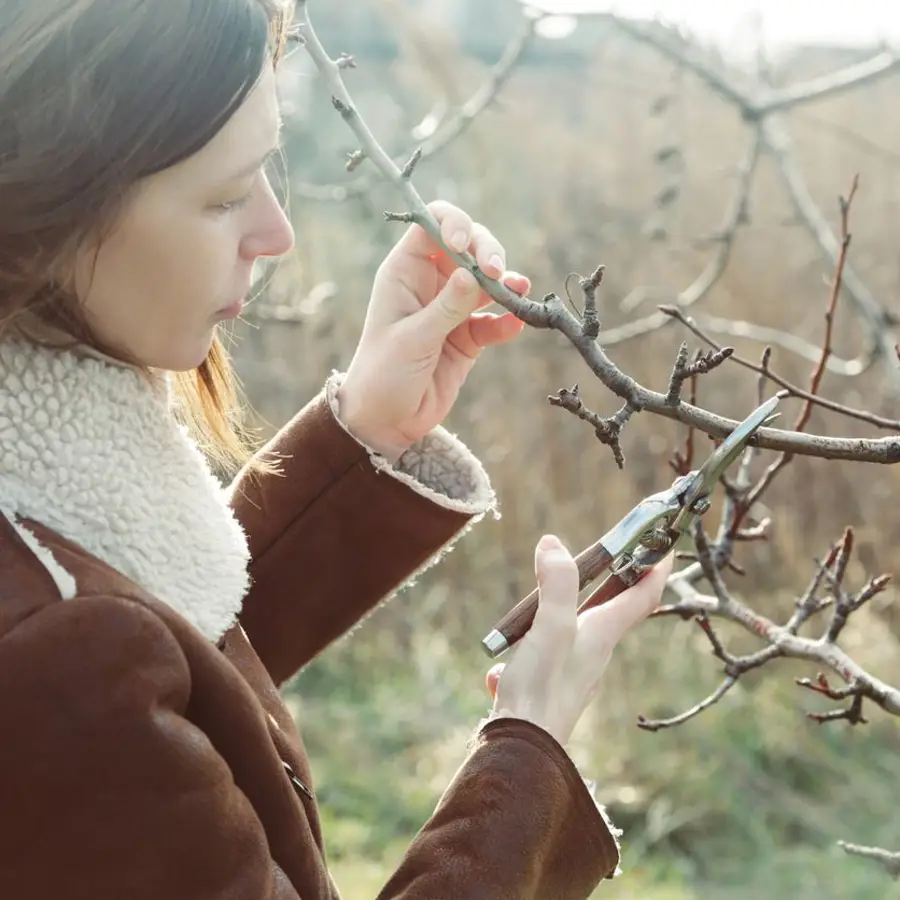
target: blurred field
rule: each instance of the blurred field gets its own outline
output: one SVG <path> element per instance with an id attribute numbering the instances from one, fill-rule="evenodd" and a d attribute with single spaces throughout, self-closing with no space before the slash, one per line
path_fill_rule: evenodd
<path id="1" fill-rule="evenodd" d="M 592 381 L 578 355 L 557 335 L 528 331 L 515 345 L 483 357 L 449 423 L 486 463 L 501 501 L 503 519 L 484 521 L 445 560 L 302 672 L 288 691 L 312 755 L 334 869 L 346 900 L 372 898 L 460 763 L 468 735 L 487 708 L 479 639 L 502 612 L 532 588 L 532 546 L 544 530 L 554 530 L 576 551 L 594 540 L 639 497 L 670 483 L 669 455 L 684 437 L 679 427 L 648 415 L 636 415 L 626 431 L 624 472 L 586 426 L 546 403 L 546 395 L 578 381 L 589 407 L 612 413 L 618 400 Z M 717 706 L 684 727 L 651 735 L 635 728 L 636 715 L 668 716 L 693 704 L 717 686 L 721 668 L 695 624 L 652 621 L 627 639 L 607 672 L 605 695 L 583 720 L 572 751 L 584 771 L 599 780 L 616 822 L 625 828 L 624 876 L 596 892 L 604 898 L 747 900 L 763 895 L 801 900 L 900 896 L 900 889 L 875 865 L 843 856 L 835 840 L 900 847 L 900 731 L 895 721 L 873 709 L 867 726 L 818 725 L 804 716 L 824 703 L 792 682 L 816 671 L 802 664 L 779 663 L 747 677 Z M 603 38 L 589 58 L 534 60 L 518 69 L 497 103 L 447 150 L 422 166 L 416 181 L 424 196 L 453 199 L 491 227 L 508 248 L 509 264 L 533 278 L 535 295 L 564 290 L 565 276 L 606 263 L 602 315 L 605 330 L 648 314 L 696 278 L 715 249 L 707 241 L 725 216 L 748 135 L 740 119 L 694 79 L 623 38 Z M 295 305 L 295 322 L 245 322 L 236 335 L 237 366 L 266 432 L 285 421 L 333 369 L 347 365 L 359 332 L 373 272 L 402 226 L 382 223 L 380 213 L 401 203 L 388 188 L 341 204 L 291 198 L 298 248 L 273 274 L 264 303 Z M 747 577 L 726 579 L 753 607 L 782 618 L 843 526 L 853 524 L 858 542 L 848 584 L 896 567 L 899 469 L 796 458 L 767 496 L 774 538 L 739 550 Z M 803 107 L 785 117 L 809 188 L 834 227 L 838 225 L 837 196 L 861 175 L 852 217 L 851 265 L 887 307 L 899 313 L 896 230 L 900 160 L 899 78 L 895 77 Z M 765 158 L 727 271 L 696 311 L 786 330 L 818 342 L 831 270 L 792 213 L 769 159 Z M 412 28 L 406 51 L 394 59 L 369 59 L 350 39 L 329 50 L 355 52 L 361 67 L 346 80 L 370 126 L 393 153 L 409 145 L 408 133 L 442 93 L 463 100 L 484 78 L 486 63 L 456 56 L 449 37 Z M 341 159 L 355 144 L 299 52 L 284 75 L 290 180 L 296 184 L 347 181 Z M 882 679 L 900 681 L 900 614 L 891 588 L 846 631 L 843 645 Z M 679 342 L 692 337 L 675 325 L 608 348 L 624 371 L 662 391 Z M 728 364 L 701 383 L 700 401 L 714 411 L 739 418 L 756 403 L 756 378 Z M 853 380 L 827 374 L 823 394 L 897 418 L 900 410 L 879 369 Z M 836 323 L 835 353 L 849 358 L 865 350 L 866 332 L 844 299 Z M 824 51 L 804 54 L 773 73 L 776 82 L 821 74 L 849 61 Z M 809 430 L 834 435 L 879 436 L 873 427 L 815 412 Z M 772 368 L 802 384 L 810 364 L 776 348 Z M 627 312 L 619 304 L 635 286 L 651 287 L 659 297 Z M 758 358 L 762 344 L 722 338 L 745 356 Z M 723 629 L 733 651 L 753 649 L 752 638 Z M 653 199 L 667 185 L 678 186 L 677 201 L 661 208 Z M 681 169 L 654 160 L 663 147 L 677 148 Z M 787 422 L 799 407 L 785 403 Z"/>

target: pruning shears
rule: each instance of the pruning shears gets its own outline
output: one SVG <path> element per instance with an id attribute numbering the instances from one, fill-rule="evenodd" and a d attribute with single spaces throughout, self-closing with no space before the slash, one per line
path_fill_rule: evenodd
<path id="1" fill-rule="evenodd" d="M 610 573 L 596 591 L 580 604 L 578 612 L 603 604 L 636 583 L 661 561 L 684 536 L 689 534 L 695 519 L 708 511 L 711 505 L 710 496 L 721 478 L 759 428 L 773 421 L 779 415 L 775 410 L 781 397 L 776 395 L 753 410 L 715 449 L 701 467 L 676 478 L 668 489 L 645 497 L 602 537 L 575 558 L 579 574 L 579 592 L 605 571 Z M 508 612 L 481 643 L 490 657 L 496 658 L 524 637 L 531 626 L 538 606 L 538 588 Z"/>

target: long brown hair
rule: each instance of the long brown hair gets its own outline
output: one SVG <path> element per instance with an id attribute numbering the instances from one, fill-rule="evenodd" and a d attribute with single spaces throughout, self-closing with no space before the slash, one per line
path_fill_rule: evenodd
<path id="1" fill-rule="evenodd" d="M 236 111 L 270 61 L 277 65 L 283 55 L 295 0 L 2 0 L 0 7 L 0 339 L 13 333 L 35 341 L 52 332 L 121 358 L 91 334 L 61 273 L 70 271 L 77 249 L 90 239 L 109 232 L 138 180 L 175 164 L 202 148 Z M 252 450 L 241 420 L 239 394 L 226 349 L 217 335 L 208 357 L 198 369 L 176 375 L 180 414 L 212 461 L 223 468 L 248 462 Z"/>

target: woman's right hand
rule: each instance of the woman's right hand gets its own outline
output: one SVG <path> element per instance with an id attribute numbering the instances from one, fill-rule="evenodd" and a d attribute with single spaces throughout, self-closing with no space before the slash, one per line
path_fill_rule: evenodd
<path id="1" fill-rule="evenodd" d="M 531 628 L 514 649 L 512 660 L 494 666 L 487 674 L 488 688 L 494 699 L 492 717 L 513 717 L 529 720 L 549 733 L 562 745 L 566 744 L 579 719 L 596 694 L 602 674 L 619 640 L 635 625 L 647 617 L 659 603 L 666 580 L 672 568 L 673 554 L 669 555 L 640 581 L 605 604 L 577 614 L 579 577 L 575 560 L 555 536 L 545 535 L 538 543 L 535 553 L 535 569 L 539 592 L 539 605 Z"/>

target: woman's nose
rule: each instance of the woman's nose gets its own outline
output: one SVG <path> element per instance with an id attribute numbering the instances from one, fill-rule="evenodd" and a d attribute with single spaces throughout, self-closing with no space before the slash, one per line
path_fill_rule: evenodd
<path id="1" fill-rule="evenodd" d="M 284 210 L 271 189 L 267 187 L 265 199 L 259 204 L 259 214 L 254 220 L 253 226 L 242 243 L 242 255 L 251 260 L 262 256 L 269 257 L 277 257 L 288 253 L 294 246 L 294 230 Z"/>

